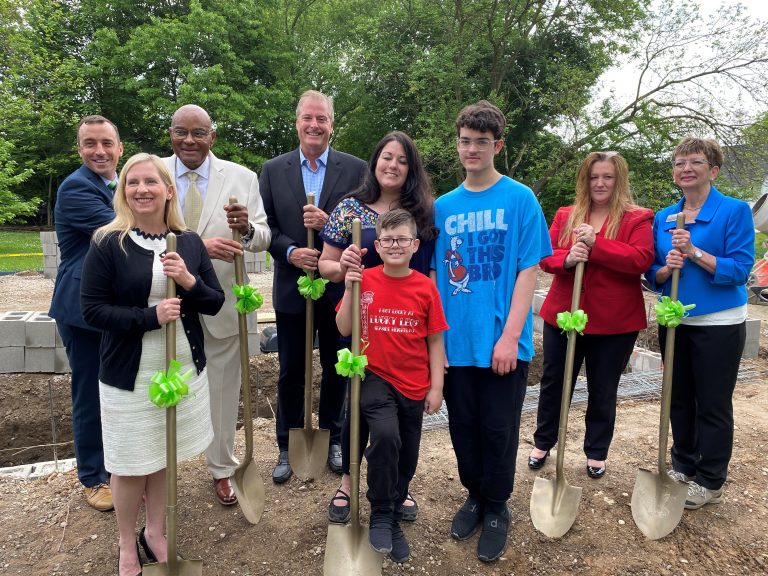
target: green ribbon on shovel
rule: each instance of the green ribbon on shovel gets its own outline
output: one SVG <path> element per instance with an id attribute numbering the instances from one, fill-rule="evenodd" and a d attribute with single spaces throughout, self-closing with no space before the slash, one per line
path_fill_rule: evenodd
<path id="1" fill-rule="evenodd" d="M 180 374 L 181 363 L 176 360 L 171 360 L 167 371 L 158 370 L 151 379 L 149 390 L 149 398 L 153 404 L 161 408 L 165 408 L 177 405 L 181 399 L 189 393 L 189 388 L 186 382 L 193 373 L 193 369 L 188 370 L 185 374 Z"/>
<path id="2" fill-rule="evenodd" d="M 297 281 L 299 291 L 302 296 L 307 299 L 317 300 L 324 294 L 326 286 L 329 280 L 322 278 L 312 279 L 307 273 L 303 276 L 300 276 Z"/>
<path id="3" fill-rule="evenodd" d="M 655 309 L 657 317 L 658 324 L 671 328 L 675 327 L 681 324 L 682 318 L 688 316 L 687 311 L 695 307 L 695 304 L 684 305 L 678 300 L 673 301 L 669 296 L 663 296 L 660 302 L 655 305 Z"/>
<path id="4" fill-rule="evenodd" d="M 337 351 L 338 362 L 335 365 L 336 373 L 345 377 L 351 377 L 358 374 L 363 380 L 365 377 L 365 368 L 368 363 L 367 356 L 363 354 L 356 356 L 347 348 L 345 348 Z"/>
<path id="5" fill-rule="evenodd" d="M 579 309 L 572 313 L 567 311 L 558 313 L 556 317 L 556 322 L 563 332 L 577 331 L 582 336 L 588 320 L 588 315 L 583 310 Z"/>
<path id="6" fill-rule="evenodd" d="M 256 310 L 262 306 L 263 302 L 263 297 L 259 292 L 257 288 L 248 284 L 239 285 L 234 283 L 232 289 L 237 299 L 235 306 L 236 311 L 240 314 L 247 314 Z"/>

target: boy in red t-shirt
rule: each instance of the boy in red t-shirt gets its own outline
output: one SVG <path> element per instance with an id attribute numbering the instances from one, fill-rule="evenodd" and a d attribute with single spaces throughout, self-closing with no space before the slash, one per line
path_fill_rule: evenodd
<path id="1" fill-rule="evenodd" d="M 348 268 L 345 278 L 345 293 L 337 308 L 336 322 L 341 335 L 350 335 L 352 330 L 352 284 L 361 280 L 361 336 L 368 361 L 365 379 L 361 387 L 360 409 L 370 428 L 370 443 L 365 452 L 368 463 L 368 499 L 371 505 L 369 539 L 373 550 L 389 554 L 393 561 L 404 562 L 409 558 L 409 546 L 400 526 L 400 515 L 396 513 L 408 493 L 408 486 L 416 470 L 421 434 L 423 413 L 432 414 L 439 410 L 443 397 L 444 356 L 443 331 L 448 329 L 436 287 L 429 278 L 409 268 L 409 262 L 419 246 L 415 221 L 407 210 L 395 209 L 378 219 L 375 247 L 384 264 L 367 270 Z"/>

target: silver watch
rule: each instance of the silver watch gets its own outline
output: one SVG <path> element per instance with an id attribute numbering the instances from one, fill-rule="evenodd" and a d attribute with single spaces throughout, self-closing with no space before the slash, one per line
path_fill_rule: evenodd
<path id="1" fill-rule="evenodd" d="M 693 251 L 692 259 L 696 261 L 700 260 L 703 256 L 703 254 L 701 250 L 697 248 Z"/>

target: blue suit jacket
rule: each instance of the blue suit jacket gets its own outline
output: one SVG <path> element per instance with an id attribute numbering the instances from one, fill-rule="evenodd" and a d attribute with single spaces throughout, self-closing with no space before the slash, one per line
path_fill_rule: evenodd
<path id="1" fill-rule="evenodd" d="M 59 322 L 87 329 L 94 329 L 84 322 L 80 306 L 80 290 L 82 265 L 89 248 L 91 237 L 95 230 L 113 220 L 115 216 L 112 206 L 113 193 L 104 182 L 101 177 L 83 165 L 64 180 L 58 190 L 54 213 L 55 223 L 61 259 L 55 284 L 49 315 Z"/>

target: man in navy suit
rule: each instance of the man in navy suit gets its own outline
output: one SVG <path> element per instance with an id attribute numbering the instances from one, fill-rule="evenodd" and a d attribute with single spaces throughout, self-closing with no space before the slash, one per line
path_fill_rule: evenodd
<path id="1" fill-rule="evenodd" d="M 71 370 L 72 422 L 78 477 L 83 486 L 88 504 L 99 511 L 113 510 L 112 497 L 104 464 L 99 395 L 99 350 L 101 333 L 88 326 L 82 316 L 80 306 L 80 288 L 82 264 L 89 247 L 92 233 L 98 228 L 113 220 L 112 198 L 117 182 L 116 166 L 124 150 L 116 127 L 112 122 L 101 116 L 94 115 L 83 118 L 79 123 L 77 135 L 78 152 L 83 162 L 82 166 L 65 179 L 59 188 L 54 212 L 56 229 L 61 256 L 49 315 L 56 320 L 58 329 L 65 346 Z"/>
<path id="2" fill-rule="evenodd" d="M 329 141 L 333 128 L 333 101 L 324 94 L 310 89 L 300 97 L 296 112 L 296 127 L 300 143 L 299 148 L 270 160 L 264 164 L 259 182 L 271 235 L 270 252 L 274 260 L 273 303 L 276 314 L 279 364 L 278 401 L 276 424 L 279 458 L 272 475 L 274 483 L 284 483 L 293 474 L 288 459 L 288 430 L 303 427 L 304 368 L 305 300 L 298 292 L 297 279 L 307 270 L 316 270 L 320 250 L 307 248 L 307 229 L 315 230 L 315 247 L 323 249 L 319 234 L 333 209 L 346 194 L 358 187 L 367 171 L 367 164 L 358 158 L 329 148 Z M 341 418 L 345 392 L 344 380 L 334 372 L 340 336 L 336 327 L 334 306 L 341 296 L 344 287 L 329 284 L 326 293 L 314 303 L 314 325 L 318 335 L 322 373 L 318 414 L 320 427 L 330 431 L 329 467 L 336 473 L 341 474 Z M 315 194 L 316 205 L 308 204 L 306 195 L 311 192 Z"/>

